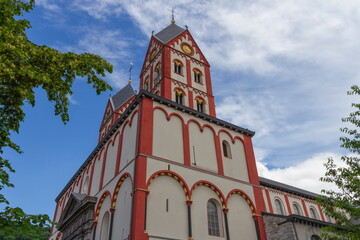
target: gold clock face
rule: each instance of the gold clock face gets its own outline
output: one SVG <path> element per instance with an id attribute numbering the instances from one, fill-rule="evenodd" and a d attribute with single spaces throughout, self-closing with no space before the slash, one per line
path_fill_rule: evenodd
<path id="1" fill-rule="evenodd" d="M 182 46 L 182 50 L 187 54 L 193 55 L 192 54 L 193 52 L 193 48 L 191 46 L 187 44 L 183 44 Z"/>

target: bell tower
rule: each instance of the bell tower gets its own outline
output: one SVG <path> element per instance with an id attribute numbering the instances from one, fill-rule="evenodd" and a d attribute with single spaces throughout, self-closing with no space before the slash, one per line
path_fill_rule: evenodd
<path id="1" fill-rule="evenodd" d="M 151 37 L 147 52 L 145 57 L 140 76 L 140 90 L 145 90 L 183 105 L 214 117 L 216 117 L 214 98 L 212 90 L 210 71 L 210 66 L 188 29 L 180 28 L 173 19 L 170 25 Z"/>

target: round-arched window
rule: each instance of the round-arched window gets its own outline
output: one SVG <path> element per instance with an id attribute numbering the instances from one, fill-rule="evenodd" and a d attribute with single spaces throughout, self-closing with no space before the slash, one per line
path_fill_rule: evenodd
<path id="1" fill-rule="evenodd" d="M 284 215 L 284 213 L 281 201 L 279 199 L 275 199 L 275 201 L 276 213 L 279 214 Z"/>
<path id="2" fill-rule="evenodd" d="M 87 176 L 84 182 L 83 187 L 83 193 L 87 194 L 88 190 L 89 178 L 89 176 Z"/>
<path id="3" fill-rule="evenodd" d="M 109 212 L 106 212 L 103 217 L 101 224 L 100 239 L 101 240 L 107 240 L 109 236 L 109 222 L 110 218 L 109 216 Z"/>
<path id="4" fill-rule="evenodd" d="M 232 158 L 231 150 L 230 145 L 226 140 L 224 140 L 222 141 L 223 153 L 224 157 L 231 158 Z"/>
<path id="5" fill-rule="evenodd" d="M 314 208 L 310 208 L 310 214 L 311 218 L 318 219 L 318 216 L 316 210 Z"/>
<path id="6" fill-rule="evenodd" d="M 215 202 L 211 200 L 209 200 L 207 204 L 207 208 L 208 226 L 208 231 L 209 235 L 216 236 L 220 236 L 220 232 L 219 217 L 218 210 L 217 206 Z"/>
<path id="7" fill-rule="evenodd" d="M 302 215 L 301 208 L 300 207 L 297 203 L 293 203 L 293 213 L 298 215 Z"/>

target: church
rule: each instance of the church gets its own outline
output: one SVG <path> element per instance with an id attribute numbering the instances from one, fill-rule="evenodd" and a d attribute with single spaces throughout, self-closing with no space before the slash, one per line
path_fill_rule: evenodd
<path id="1" fill-rule="evenodd" d="M 128 84 L 108 100 L 100 126 L 98 144 L 56 198 L 56 206 L 53 221 L 59 223 L 51 229 L 50 240 L 71 240 L 75 239 L 98 240 L 236 240 L 319 240 L 322 227 L 330 224 L 335 220 L 326 216 L 319 205 L 315 204 L 317 194 L 258 176 L 252 141 L 255 132 L 217 118 L 210 71 L 210 65 L 188 29 L 180 27 L 173 20 L 170 25 L 151 37 L 140 74 L 139 94 Z"/>

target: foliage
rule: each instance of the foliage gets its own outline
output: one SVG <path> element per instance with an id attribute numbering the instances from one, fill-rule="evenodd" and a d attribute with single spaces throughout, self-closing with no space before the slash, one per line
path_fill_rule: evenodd
<path id="1" fill-rule="evenodd" d="M 324 235 L 326 239 L 342 240 L 347 239 L 351 240 L 360 239 L 360 155 L 360 103 L 353 103 L 352 105 L 356 110 L 347 117 L 341 120 L 345 123 L 351 124 L 355 127 L 353 129 L 346 127 L 340 129 L 346 136 L 340 138 L 341 142 L 342 142 L 341 147 L 349 151 L 350 154 L 341 157 L 341 161 L 344 163 L 344 167 L 339 167 L 334 163 L 334 159 L 330 158 L 325 165 L 327 171 L 326 171 L 325 177 L 321 177 L 321 181 L 335 184 L 339 190 L 323 190 L 321 191 L 327 195 L 320 198 L 319 202 L 322 206 L 326 214 L 337 220 L 337 222 L 332 226 L 326 227 Z M 352 86 L 350 90 L 347 95 L 360 95 L 360 88 L 357 86 Z"/>
<path id="2" fill-rule="evenodd" d="M 48 221 L 50 221 L 46 215 L 29 215 L 24 213 L 22 209 L 18 208 L 14 208 L 6 207 L 5 211 L 0 213 L 0 225 L 2 226 L 0 229 L 0 239 L 5 240 L 36 240 L 44 240 L 48 238 L 50 232 L 50 228 L 48 225 Z"/>
<path id="3" fill-rule="evenodd" d="M 87 83 L 92 85 L 98 94 L 112 88 L 100 77 L 104 77 L 106 72 L 112 73 L 112 65 L 99 56 L 88 53 L 78 54 L 69 52 L 63 53 L 46 46 L 38 46 L 27 39 L 26 30 L 31 27 L 29 21 L 20 18 L 26 12 L 31 11 L 34 7 L 34 0 L 25 1 L 17 0 L 0 0 L 0 123 L 0 190 L 6 187 L 13 187 L 9 178 L 9 172 L 14 172 L 8 160 L 2 157 L 5 148 L 10 148 L 21 154 L 21 148 L 11 140 L 11 132 L 19 132 L 20 123 L 24 121 L 25 115 L 22 109 L 25 103 L 35 106 L 35 99 L 34 88 L 41 88 L 45 90 L 49 101 L 54 103 L 55 109 L 55 115 L 59 115 L 65 124 L 69 119 L 68 111 L 69 101 L 68 96 L 72 94 L 72 86 L 76 77 L 87 77 Z M 43 215 L 26 215 L 21 209 L 6 207 L 5 211 L 0 213 L 0 229 L 10 231 L 11 226 L 6 224 L 11 224 L 22 229 L 20 222 L 26 225 L 42 225 L 50 220 Z M 4 195 L 0 193 L 0 204 L 9 204 Z"/>

